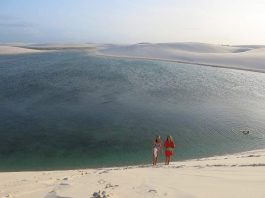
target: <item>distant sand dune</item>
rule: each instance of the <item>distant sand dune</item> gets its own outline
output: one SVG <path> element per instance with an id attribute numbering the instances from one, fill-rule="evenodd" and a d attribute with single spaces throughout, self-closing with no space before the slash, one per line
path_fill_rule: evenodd
<path id="1" fill-rule="evenodd" d="M 0 55 L 5 55 L 18 54 L 33 53 L 39 53 L 42 51 L 32 49 L 28 49 L 20 47 L 10 46 L 0 46 Z"/>
<path id="2" fill-rule="evenodd" d="M 265 46 L 249 45 L 235 46 L 198 43 L 160 43 L 156 44 L 148 43 L 142 43 L 130 45 L 100 44 L 85 43 L 83 44 L 35 44 L 14 46 L 0 45 L 0 55 L 27 53 L 46 52 L 56 50 L 78 50 L 85 51 L 92 55 L 99 55 L 115 57 L 134 58 L 170 61 L 182 63 L 216 67 L 239 69 L 244 70 L 260 72 L 265 72 Z"/>
<path id="3" fill-rule="evenodd" d="M 92 52 L 96 50 L 101 45 L 97 44 L 27 44 L 21 44 L 13 45 L 9 44 L 11 45 L 0 45 L 0 55 L 22 54 L 31 53 L 41 53 L 50 51 L 67 50 L 82 50 Z"/>
<path id="4" fill-rule="evenodd" d="M 197 43 L 162 43 L 160 44 L 146 44 L 124 45 L 119 45 L 107 47 L 98 51 L 98 54 L 119 57 L 124 57 L 154 59 L 179 62 L 192 64 L 192 63 L 200 65 L 221 67 L 241 69 L 254 71 L 258 71 L 265 72 L 265 48 L 258 46 L 233 46 L 217 45 Z"/>
<path id="5" fill-rule="evenodd" d="M 27 49 L 44 50 L 93 50 L 100 46 L 99 44 L 87 43 L 83 43 L 85 44 L 35 44 L 23 46 L 23 48 Z"/>

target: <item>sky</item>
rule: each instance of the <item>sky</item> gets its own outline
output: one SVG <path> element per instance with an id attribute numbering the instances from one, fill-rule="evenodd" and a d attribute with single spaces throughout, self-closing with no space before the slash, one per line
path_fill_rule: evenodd
<path id="1" fill-rule="evenodd" d="M 67 43 L 75 42 L 113 43 L 127 43 L 150 42 L 156 43 L 167 42 L 196 42 L 222 44 L 254 44 L 265 45 L 265 0 L 0 0 L 0 43 L 22 42 L 23 43 Z"/>

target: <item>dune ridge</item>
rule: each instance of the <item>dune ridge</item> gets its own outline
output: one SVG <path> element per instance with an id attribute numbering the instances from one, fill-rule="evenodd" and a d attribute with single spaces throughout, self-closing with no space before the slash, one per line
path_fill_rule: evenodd
<path id="1" fill-rule="evenodd" d="M 265 46 L 234 46 L 220 45 L 197 43 L 171 43 L 149 44 L 143 43 L 145 44 L 124 45 L 120 45 L 108 46 L 104 48 L 99 49 L 96 54 L 101 55 L 128 58 L 137 58 L 153 60 L 160 60 L 176 62 L 180 63 L 219 67 L 226 68 L 239 69 L 252 71 L 265 72 Z"/>
<path id="2" fill-rule="evenodd" d="M 27 44 L 16 43 L 12 44 L 0 45 L 0 55 L 14 55 L 19 54 L 38 53 L 51 52 L 56 51 L 75 50 L 84 50 L 93 52 L 96 48 L 100 46 L 100 44 L 92 44 L 88 43 L 78 44 Z"/>
<path id="3" fill-rule="evenodd" d="M 68 50 L 75 50 L 87 52 L 90 55 L 104 56 L 120 58 L 128 58 L 152 60 L 168 61 L 186 64 L 190 64 L 223 68 L 236 69 L 258 72 L 265 72 L 265 46 L 261 45 L 239 45 L 235 46 L 187 42 L 180 42 L 178 43 L 142 43 L 126 45 L 110 44 L 83 43 L 75 44 L 34 44 L 0 45 L 0 55 L 5 55 L 27 53 L 38 53 L 51 51 Z"/>
<path id="4" fill-rule="evenodd" d="M 41 51 L 33 49 L 28 49 L 16 46 L 11 46 L 5 45 L 7 46 L 1 45 L 0 46 L 0 55 L 8 55 L 21 54 L 36 53 L 40 53 Z"/>

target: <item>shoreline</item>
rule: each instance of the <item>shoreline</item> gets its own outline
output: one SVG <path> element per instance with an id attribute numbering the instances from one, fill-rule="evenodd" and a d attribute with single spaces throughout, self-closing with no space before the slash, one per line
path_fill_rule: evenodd
<path id="1" fill-rule="evenodd" d="M 69 168 L 47 169 L 39 169 L 33 170 L 35 169 L 21 170 L 12 170 L 8 171 L 0 170 L 0 174 L 3 173 L 11 173 L 30 172 L 48 172 L 67 171 L 72 171 L 86 169 L 100 170 L 113 169 L 119 169 L 130 168 L 128 169 L 143 167 L 153 167 L 152 163 L 151 165 L 152 158 L 150 156 L 150 163 L 146 163 L 130 165 L 124 165 L 102 166 L 96 167 Z M 170 164 L 183 163 L 191 161 L 201 161 L 207 159 L 216 158 L 221 158 L 227 156 L 234 156 L 255 152 L 264 151 L 265 154 L 265 148 L 263 149 L 258 149 L 243 151 L 236 152 L 230 153 L 210 155 L 209 156 L 194 158 L 190 158 L 178 160 L 174 160 L 170 162 Z M 159 158 L 159 162 L 157 163 L 158 167 L 161 166 L 165 165 L 164 162 L 164 155 L 165 154 L 161 153 Z M 173 154 L 173 156 L 175 155 L 177 154 Z"/>
<path id="2" fill-rule="evenodd" d="M 229 69 L 260 73 L 265 73 L 265 69 L 251 68 L 251 66 L 261 64 L 265 59 L 261 58 L 261 54 L 265 53 L 265 48 L 264 46 L 249 48 L 245 51 L 240 52 L 236 52 L 229 51 L 224 53 L 220 52 L 215 52 L 215 48 L 221 48 L 221 50 L 236 50 L 233 48 L 240 48 L 245 49 L 244 46 L 226 46 L 196 43 L 167 43 L 142 45 L 138 44 L 134 45 L 127 45 L 121 46 L 117 45 L 99 44 L 85 43 L 83 44 L 55 44 L 13 45 L 0 45 L 0 55 L 10 55 L 21 54 L 38 53 L 60 51 L 77 51 L 86 52 L 90 55 L 113 58 L 137 60 L 158 61 L 176 63 L 191 65 L 225 69 Z M 258 62 L 249 61 L 248 58 L 256 57 L 252 55 L 257 55 Z M 212 52 L 202 52 L 199 50 L 203 50 L 203 46 L 209 48 Z M 192 61 L 181 60 L 181 57 L 193 59 Z M 213 63 L 202 62 L 205 58 Z M 197 51 L 193 51 L 193 47 L 198 47 Z M 248 61 L 247 64 L 239 64 L 245 61 Z M 135 53 L 143 53 L 143 55 L 135 55 Z M 183 46 L 189 49 L 182 49 Z M 199 59 L 202 55 L 203 59 Z M 210 56 L 214 56 L 213 60 Z M 227 63 L 228 64 L 220 64 L 220 63 Z M 114 51 L 117 49 L 118 47 L 118 51 Z M 173 49 L 174 51 L 169 51 Z M 220 57 L 222 61 L 220 62 Z M 246 66 L 239 66 L 244 65 Z"/>
<path id="3" fill-rule="evenodd" d="M 173 63 L 177 63 L 190 65 L 201 66 L 210 67 L 214 68 L 227 69 L 237 70 L 250 72 L 261 73 L 265 73 L 265 70 L 261 70 L 248 68 L 242 68 L 230 66 L 220 65 L 211 64 L 192 62 L 184 61 L 171 59 L 167 59 L 150 57 L 144 57 L 128 56 L 110 55 L 102 53 L 99 53 L 95 54 L 89 54 L 92 55 L 102 57 L 107 57 L 123 59 L 140 60 L 153 61 L 157 61 Z"/>
<path id="4" fill-rule="evenodd" d="M 167 166 L 160 163 L 156 166 L 149 165 L 129 166 L 105 168 L 68 170 L 58 171 L 40 171 L 18 172 L 0 172 L 1 181 L 0 182 L 0 197 L 46 197 L 50 198 L 67 197 L 99 197 L 99 195 L 109 197 L 208 197 L 262 197 L 265 193 L 264 185 L 265 181 L 265 149 L 259 149 L 230 155 L 218 156 L 175 162 Z"/>

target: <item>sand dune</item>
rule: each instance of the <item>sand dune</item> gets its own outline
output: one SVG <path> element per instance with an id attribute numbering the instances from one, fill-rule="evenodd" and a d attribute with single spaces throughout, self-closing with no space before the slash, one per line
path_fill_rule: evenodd
<path id="1" fill-rule="evenodd" d="M 231 197 L 235 198 L 238 197 L 242 198 L 247 197 L 265 197 L 265 150 L 254 151 L 225 156 L 220 156 L 172 163 L 171 165 L 167 166 L 161 164 L 156 167 L 148 165 L 125 167 L 94 169 L 72 170 L 66 171 L 22 172 L 0 173 L 0 197 L 19 197 L 23 198 L 30 197 L 43 197 L 47 198 L 62 197 L 124 197 L 201 197 Z"/>
<path id="2" fill-rule="evenodd" d="M 73 44 L 75 43 L 69 44 L 65 43 L 63 44 L 33 44 L 24 46 L 22 47 L 27 49 L 44 50 L 93 50 L 100 47 L 101 45 L 102 44 L 86 43 L 81 43 Z"/>
<path id="3" fill-rule="evenodd" d="M 41 51 L 33 49 L 28 49 L 20 47 L 12 46 L 8 46 L 0 45 L 0 55 L 4 55 L 19 54 L 34 53 L 40 53 Z"/>
<path id="4" fill-rule="evenodd" d="M 101 44 L 85 43 L 83 44 L 35 44 L 14 46 L 8 45 L 0 45 L 0 54 L 9 54 L 32 53 L 59 50 L 82 50 L 87 52 L 92 55 L 98 55 L 128 58 L 135 58 L 159 60 L 179 62 L 181 63 L 196 64 L 208 66 L 222 67 L 265 72 L 265 46 L 247 45 L 249 46 L 237 46 L 219 45 L 199 43 L 160 43 L 156 44 L 144 43 L 129 45 Z"/>
<path id="5" fill-rule="evenodd" d="M 91 52 L 93 52 L 102 45 L 98 44 L 87 44 L 83 43 L 85 44 L 18 44 L 12 45 L 14 44 L 4 45 L 0 45 L 0 55 L 20 54 L 31 53 L 39 53 L 55 51 L 62 50 L 85 50 Z"/>
<path id="6" fill-rule="evenodd" d="M 146 44 L 124 45 L 109 46 L 104 49 L 99 50 L 98 54 L 110 56 L 138 58 L 157 59 L 171 61 L 176 61 L 190 63 L 210 65 L 231 68 L 243 69 L 250 70 L 261 71 L 265 72 L 265 47 L 261 46 L 233 46 L 217 45 L 197 43 L 164 43 L 160 44 Z"/>

